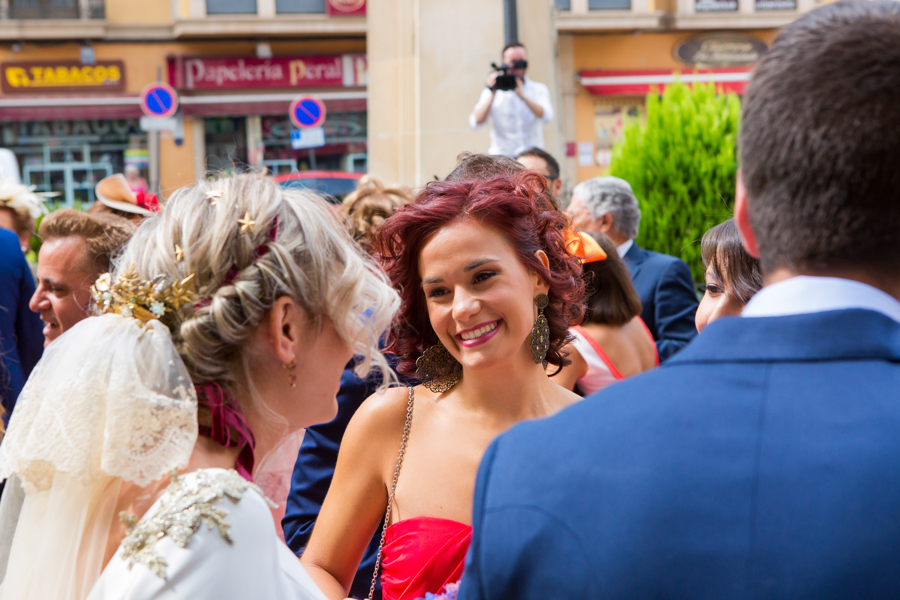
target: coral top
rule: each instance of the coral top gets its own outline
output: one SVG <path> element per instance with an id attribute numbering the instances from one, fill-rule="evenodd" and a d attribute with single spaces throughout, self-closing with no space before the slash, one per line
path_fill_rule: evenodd
<path id="1" fill-rule="evenodd" d="M 458 582 L 462 575 L 465 558 L 472 537 L 472 527 L 453 520 L 431 517 L 416 517 L 396 522 L 387 528 L 383 550 L 382 569 L 383 600 L 412 600 L 425 597 L 426 593 L 439 594 L 446 585 Z"/>
<path id="2" fill-rule="evenodd" d="M 577 381 L 579 387 L 585 395 L 591 394 L 617 381 L 625 379 L 607 355 L 603 349 L 583 327 L 575 326 L 568 329 L 574 336 L 572 344 L 588 365 L 588 372 Z M 655 345 L 652 335 L 643 320 L 638 317 L 651 342 Z M 656 357 L 656 366 L 659 366 L 659 356 L 657 352 Z"/>

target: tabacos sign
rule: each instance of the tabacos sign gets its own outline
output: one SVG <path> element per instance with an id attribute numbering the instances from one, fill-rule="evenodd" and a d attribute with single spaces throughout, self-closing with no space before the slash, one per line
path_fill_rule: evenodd
<path id="1" fill-rule="evenodd" d="M 366 57 L 363 53 L 327 56 L 257 58 L 249 57 L 228 57 L 220 58 L 198 57 L 172 57 L 168 59 L 170 84 L 177 89 L 190 90 L 200 90 L 246 88 L 352 87 L 366 85 Z"/>
<path id="2" fill-rule="evenodd" d="M 2 79 L 0 86 L 3 92 L 8 94 L 21 93 L 32 93 L 86 91 L 121 92 L 125 90 L 125 69 L 122 61 L 100 61 L 92 65 L 81 64 L 77 61 L 54 61 L 52 62 L 16 62 L 0 63 L 0 72 Z"/>

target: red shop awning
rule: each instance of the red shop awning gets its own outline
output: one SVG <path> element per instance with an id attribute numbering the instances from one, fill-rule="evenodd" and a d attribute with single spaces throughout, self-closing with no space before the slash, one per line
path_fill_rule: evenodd
<path id="1" fill-rule="evenodd" d="M 24 121 L 137 118 L 141 116 L 140 99 L 136 96 L 44 96 L 40 97 L 7 95 L 0 97 L 0 121 Z"/>
<path id="2" fill-rule="evenodd" d="M 180 102 L 184 116 L 189 117 L 238 116 L 253 115 L 288 115 L 290 103 L 301 94 L 292 91 L 291 93 L 241 94 L 180 96 Z M 363 90 L 322 92 L 314 94 L 323 101 L 329 113 L 365 111 L 367 107 L 367 91 Z"/>
<path id="3" fill-rule="evenodd" d="M 0 121 L 26 121 L 139 118 L 142 114 L 139 97 L 126 95 L 112 96 L 12 96 L 0 96 Z M 287 115 L 290 103 L 299 93 L 278 93 L 256 94 L 243 94 L 180 96 L 180 104 L 185 117 L 195 117 L 266 115 Z M 365 111 L 367 107 L 367 90 L 349 90 L 318 93 L 329 112 Z"/>
<path id="4" fill-rule="evenodd" d="M 661 91 L 677 79 L 685 83 L 711 82 L 724 91 L 742 94 L 746 85 L 750 78 L 751 66 L 686 70 L 674 70 L 668 69 L 648 70 L 611 71 L 597 70 L 580 72 L 579 82 L 594 95 L 605 96 L 635 96 L 646 95 L 654 89 Z"/>

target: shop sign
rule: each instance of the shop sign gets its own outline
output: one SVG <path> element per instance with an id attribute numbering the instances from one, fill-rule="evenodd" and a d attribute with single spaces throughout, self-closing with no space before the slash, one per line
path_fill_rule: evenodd
<path id="1" fill-rule="evenodd" d="M 64 92 L 83 92 L 87 91 L 120 92 L 125 90 L 125 70 L 123 61 L 99 61 L 95 64 L 83 64 L 77 61 L 49 61 L 45 62 L 10 62 L 0 63 L 2 74 L 2 84 L 0 88 L 5 93 Z"/>
<path id="2" fill-rule="evenodd" d="M 755 7 L 757 11 L 782 10 L 797 10 L 797 4 L 796 0 L 756 0 Z"/>
<path id="3" fill-rule="evenodd" d="M 738 66 L 754 64 L 769 50 L 765 42 L 750 36 L 734 34 L 724 34 L 693 37 L 683 41 L 676 46 L 673 53 L 678 60 L 689 65 L 715 67 Z"/>
<path id="4" fill-rule="evenodd" d="M 366 0 L 326 0 L 326 13 L 329 15 L 366 15 Z"/>
<path id="5" fill-rule="evenodd" d="M 695 8 L 696 12 L 719 12 L 738 11 L 738 0 L 696 0 Z"/>
<path id="6" fill-rule="evenodd" d="M 366 55 L 332 55 L 327 56 L 293 57 L 277 57 L 262 59 L 251 57 L 228 57 L 218 58 L 196 57 L 174 57 L 169 59 L 169 81 L 176 89 L 195 90 L 266 88 L 345 87 L 365 85 Z"/>

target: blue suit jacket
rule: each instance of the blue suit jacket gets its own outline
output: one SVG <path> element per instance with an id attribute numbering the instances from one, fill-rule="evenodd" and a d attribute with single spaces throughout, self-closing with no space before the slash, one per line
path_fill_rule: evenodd
<path id="1" fill-rule="evenodd" d="M 635 243 L 624 256 L 624 260 L 629 269 L 633 284 L 643 305 L 641 316 L 656 341 L 660 361 L 664 361 L 687 344 L 696 334 L 695 318 L 698 302 L 690 269 L 684 261 L 668 255 L 643 249 Z"/>
<path id="2" fill-rule="evenodd" d="M 474 499 L 474 534 L 459 599 L 469 600 L 573 598 L 795 599 L 900 598 L 900 324 L 871 310 L 847 310 L 779 318 L 725 318 L 710 325 L 694 342 L 661 368 L 616 384 L 550 418 L 521 424 L 492 442 L 480 466 Z"/>
<path id="3" fill-rule="evenodd" d="M 33 275 L 21 250 L 18 237 L 12 232 L 0 228 L 0 358 L 0 399 L 6 412 L 2 419 L 7 422 L 17 397 L 32 369 L 40 358 L 43 348 L 42 322 L 39 317 L 28 308 L 28 303 L 35 290 Z"/>

